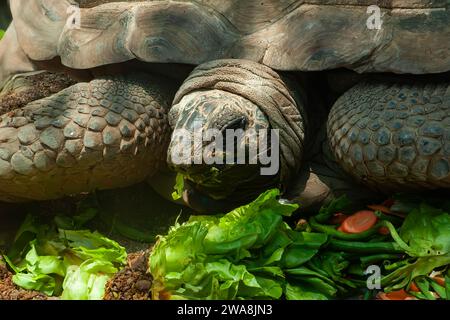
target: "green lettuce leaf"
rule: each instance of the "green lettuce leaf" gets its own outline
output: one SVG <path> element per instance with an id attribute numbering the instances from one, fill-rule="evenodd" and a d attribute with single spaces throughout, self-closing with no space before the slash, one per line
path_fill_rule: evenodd
<path id="1" fill-rule="evenodd" d="M 307 289 L 297 284 L 287 284 L 286 287 L 286 299 L 289 300 L 328 300 L 328 298 L 325 294 L 318 292 L 310 291 L 313 289 L 309 288 Z"/>
<path id="2" fill-rule="evenodd" d="M 260 249 L 273 238 L 283 224 L 283 216 L 287 216 L 297 209 L 297 205 L 283 203 L 278 200 L 279 191 L 274 189 L 264 193 L 250 204 L 240 207 L 221 217 L 192 217 L 188 222 L 181 225 L 177 224 L 171 228 L 167 236 L 159 237 L 150 257 L 150 271 L 154 278 L 152 291 L 157 298 L 160 292 L 169 292 L 172 299 L 217 299 L 268 298 L 277 299 L 283 295 L 283 287 L 279 268 L 253 264 L 245 259 L 252 258 L 252 252 Z"/>
<path id="3" fill-rule="evenodd" d="M 67 241 L 67 245 L 71 250 L 74 253 L 83 259 L 88 259 L 92 258 L 109 261 L 113 263 L 126 264 L 127 254 L 124 248 L 114 241 L 105 237 L 99 233 L 86 230 L 59 230 L 59 236 L 61 240 Z"/>
<path id="4" fill-rule="evenodd" d="M 65 300 L 100 300 L 103 298 L 107 281 L 118 271 L 111 262 L 99 260 L 91 259 L 84 261 L 80 266 L 72 265 L 68 267 L 66 276 L 63 283 L 63 292 L 61 298 Z"/>
<path id="5" fill-rule="evenodd" d="M 31 246 L 30 251 L 26 254 L 25 258 L 26 266 L 26 270 L 32 273 L 37 274 L 43 274 L 47 275 L 54 274 L 64 276 L 65 272 L 64 267 L 64 263 L 62 258 L 58 256 L 41 256 L 37 253 L 36 246 L 36 241 L 34 241 L 30 244 Z"/>
<path id="6" fill-rule="evenodd" d="M 13 275 L 12 279 L 15 284 L 20 287 L 27 290 L 32 290 L 39 291 L 45 294 L 50 296 L 54 294 L 55 288 L 56 283 L 54 278 L 50 276 L 42 274 L 24 273 L 19 273 L 14 275 Z"/>
<path id="7" fill-rule="evenodd" d="M 413 210 L 406 218 L 401 228 L 399 235 L 409 246 L 408 253 L 413 256 L 419 257 L 450 254 L 450 214 L 441 210 L 422 203 L 419 208 Z"/>
<path id="8" fill-rule="evenodd" d="M 220 219 L 218 223 L 210 226 L 208 233 L 204 240 L 205 251 L 210 254 L 222 254 L 236 252 L 253 248 L 259 248 L 271 238 L 283 221 L 283 216 L 288 216 L 299 207 L 295 204 L 282 203 L 277 199 L 280 190 L 274 189 L 266 192 L 259 196 L 256 200 L 249 204 L 238 208 L 232 211 Z"/>
<path id="9" fill-rule="evenodd" d="M 449 255 L 428 257 L 421 257 L 412 262 L 407 262 L 405 265 L 398 268 L 394 271 L 385 276 L 381 279 L 381 283 L 385 291 L 387 292 L 404 288 L 409 287 L 412 281 L 417 277 L 429 275 L 432 271 L 441 267 L 446 266 L 450 264 L 450 253 Z"/>
<path id="10" fill-rule="evenodd" d="M 13 247 L 13 256 L 5 256 L 5 260 L 15 273 L 12 279 L 15 284 L 25 289 L 39 291 L 49 295 L 62 295 L 62 299 L 102 299 L 106 282 L 125 265 L 127 255 L 125 249 L 116 242 L 105 237 L 97 232 L 92 232 L 85 230 L 56 230 L 55 226 L 39 223 L 36 217 L 28 216 L 16 236 L 16 242 Z"/>
<path id="11" fill-rule="evenodd" d="M 178 173 L 176 176 L 176 183 L 174 187 L 174 191 L 172 194 L 173 201 L 174 200 L 178 200 L 182 198 L 184 189 L 184 177 L 182 174 Z"/>

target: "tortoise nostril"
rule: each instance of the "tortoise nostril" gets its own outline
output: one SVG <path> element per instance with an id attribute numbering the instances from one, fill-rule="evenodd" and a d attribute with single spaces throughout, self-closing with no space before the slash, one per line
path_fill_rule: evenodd
<path id="1" fill-rule="evenodd" d="M 246 117 L 242 116 L 237 118 L 236 118 L 231 121 L 225 125 L 223 126 L 222 131 L 224 131 L 228 129 L 234 130 L 241 129 L 245 130 L 248 123 L 248 119 Z"/>

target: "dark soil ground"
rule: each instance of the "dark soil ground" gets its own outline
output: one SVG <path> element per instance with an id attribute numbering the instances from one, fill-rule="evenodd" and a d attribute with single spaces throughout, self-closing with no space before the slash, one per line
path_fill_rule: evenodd
<path id="1" fill-rule="evenodd" d="M 149 250 L 133 253 L 128 255 L 128 263 L 126 267 L 115 275 L 107 284 L 104 299 L 107 300 L 151 300 L 151 295 L 150 290 L 152 282 L 150 275 L 146 272 L 148 268 L 147 263 L 149 254 Z M 21 289 L 14 284 L 12 280 L 12 274 L 7 268 L 3 261 L 0 259 L 0 300 L 55 300 L 59 298 L 50 297 L 38 292 Z"/>
<path id="2" fill-rule="evenodd" d="M 74 84 L 76 82 L 64 74 L 44 72 L 27 77 L 27 82 L 26 86 L 20 89 L 20 94 L 13 92 L 5 92 L 5 94 L 0 97 L 0 115 L 4 114 L 13 110 L 23 107 L 30 102 L 44 98 L 56 93 Z"/>
<path id="3" fill-rule="evenodd" d="M 0 300 L 44 300 L 53 299 L 43 294 L 38 292 L 25 290 L 17 287 L 12 281 L 12 273 L 7 269 L 5 264 L 0 256 Z"/>
<path id="4" fill-rule="evenodd" d="M 123 270 L 118 273 L 107 283 L 104 299 L 107 300 L 151 300 L 151 294 L 150 290 L 152 283 L 151 276 L 147 273 L 148 267 L 148 259 L 150 251 L 146 250 L 128 255 L 128 265 Z"/>

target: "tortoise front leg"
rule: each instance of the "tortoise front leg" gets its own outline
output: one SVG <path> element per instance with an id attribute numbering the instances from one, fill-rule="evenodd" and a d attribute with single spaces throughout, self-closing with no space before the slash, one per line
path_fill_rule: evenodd
<path id="1" fill-rule="evenodd" d="M 330 113 L 328 121 L 328 137 L 331 148 L 337 160 L 346 171 L 360 181 L 382 192 L 450 188 L 450 83 L 427 83 L 405 84 L 394 82 L 366 82 L 353 87 L 336 102 Z"/>
<path id="2" fill-rule="evenodd" d="M 141 181 L 156 172 L 164 162 L 170 137 L 170 131 L 167 114 L 174 91 L 164 79 L 145 74 L 130 74 L 118 76 L 108 76 L 85 83 L 78 83 L 48 97 L 28 103 L 2 115 L 0 119 L 0 199 L 4 201 L 47 200 L 98 189 L 108 189 L 128 186 Z M 19 90 L 15 93 L 20 97 L 24 92 Z"/>

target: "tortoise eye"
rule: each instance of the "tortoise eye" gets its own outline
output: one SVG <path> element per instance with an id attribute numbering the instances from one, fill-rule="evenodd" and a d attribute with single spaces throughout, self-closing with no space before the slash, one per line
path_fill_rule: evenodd
<path id="1" fill-rule="evenodd" d="M 237 118 L 236 118 L 231 121 L 225 125 L 224 126 L 222 129 L 222 131 L 224 131 L 228 129 L 237 130 L 237 129 L 241 129 L 245 130 L 247 126 L 248 122 L 248 120 L 246 117 L 242 116 Z"/>

